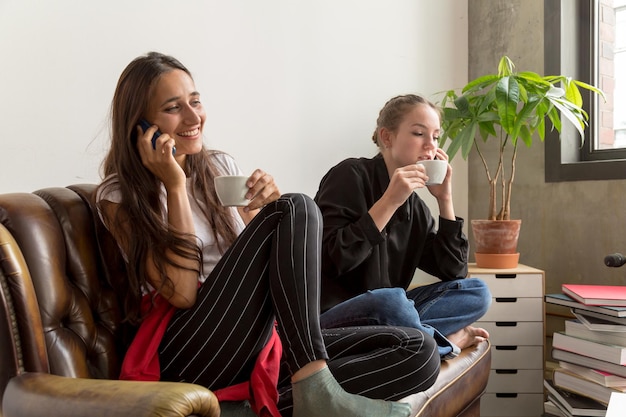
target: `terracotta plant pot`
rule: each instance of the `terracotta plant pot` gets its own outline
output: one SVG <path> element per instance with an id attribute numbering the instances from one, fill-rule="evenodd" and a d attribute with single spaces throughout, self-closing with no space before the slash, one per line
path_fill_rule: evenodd
<path id="1" fill-rule="evenodd" d="M 475 253 L 477 267 L 488 268 L 514 268 L 518 265 L 519 259 L 519 254 L 517 251 L 517 246 L 521 224 L 521 220 L 472 220 L 471 223 L 474 239 Z"/>

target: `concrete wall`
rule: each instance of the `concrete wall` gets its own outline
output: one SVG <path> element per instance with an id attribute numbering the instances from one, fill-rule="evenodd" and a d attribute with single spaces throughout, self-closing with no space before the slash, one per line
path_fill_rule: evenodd
<path id="1" fill-rule="evenodd" d="M 626 285 L 626 268 L 606 268 L 602 259 L 609 253 L 626 252 L 626 180 L 616 180 L 546 183 L 544 179 L 544 146 L 537 140 L 532 148 L 519 147 L 516 176 L 512 205 L 512 218 L 523 219 L 519 245 L 520 262 L 544 270 L 546 274 L 546 293 L 560 292 L 561 283 L 595 283 L 617 285 Z M 499 58 L 506 54 L 513 60 L 518 70 L 530 70 L 543 74 L 543 8 L 544 0 L 469 0 L 469 79 L 483 74 L 496 72 Z M 486 180 L 478 157 L 474 152 L 469 158 L 469 218 L 484 218 L 486 214 L 487 196 Z M 568 311 L 547 304 L 547 334 L 563 327 L 563 318 L 558 316 Z"/>

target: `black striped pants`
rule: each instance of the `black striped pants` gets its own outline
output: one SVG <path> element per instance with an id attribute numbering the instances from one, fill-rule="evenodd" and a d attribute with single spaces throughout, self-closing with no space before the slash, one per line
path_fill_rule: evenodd
<path id="1" fill-rule="evenodd" d="M 170 323 L 159 348 L 162 380 L 196 383 L 216 390 L 248 379 L 256 357 L 271 335 L 272 327 L 276 320 L 283 348 L 284 368 L 280 384 L 288 387 L 288 376 L 315 359 L 328 359 L 331 371 L 346 390 L 375 398 L 397 398 L 428 388 L 434 381 L 439 369 L 439 359 L 434 341 L 415 329 L 395 328 L 368 328 L 330 329 L 323 335 L 319 325 L 320 250 L 322 231 L 322 215 L 313 200 L 303 194 L 288 194 L 265 207 L 244 230 L 218 263 L 199 290 L 197 302 L 191 309 L 178 311 Z M 290 388 L 284 388 L 281 395 L 281 406 L 289 408 Z"/>

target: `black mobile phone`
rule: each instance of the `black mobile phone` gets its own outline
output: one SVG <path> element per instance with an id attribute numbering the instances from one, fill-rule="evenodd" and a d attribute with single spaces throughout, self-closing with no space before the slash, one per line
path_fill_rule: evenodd
<path id="1" fill-rule="evenodd" d="M 140 119 L 139 123 L 145 133 L 152 125 L 149 122 L 144 119 Z M 154 134 L 152 138 L 152 143 L 153 149 L 156 149 L 156 142 L 157 138 L 161 135 L 161 132 L 157 130 Z M 173 156 L 176 152 L 176 148 L 174 146 L 172 149 Z"/>

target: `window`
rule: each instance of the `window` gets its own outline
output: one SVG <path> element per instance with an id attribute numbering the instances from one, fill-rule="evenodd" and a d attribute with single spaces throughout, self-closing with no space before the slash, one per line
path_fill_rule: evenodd
<path id="1" fill-rule="evenodd" d="M 614 0 L 615 26 L 615 39 L 613 51 L 615 75 L 613 120 L 614 124 L 613 127 L 615 134 L 613 147 L 626 148 L 626 0 L 618 1 Z"/>
<path id="2" fill-rule="evenodd" d="M 562 74 L 571 76 L 601 88 L 606 95 L 606 102 L 590 92 L 584 96 L 584 106 L 590 118 L 583 146 L 575 129 L 564 123 L 560 141 L 555 131 L 546 135 L 545 151 L 546 182 L 611 179 L 626 179 L 626 0 L 546 0 L 544 4 L 545 34 L 545 74 Z"/>

